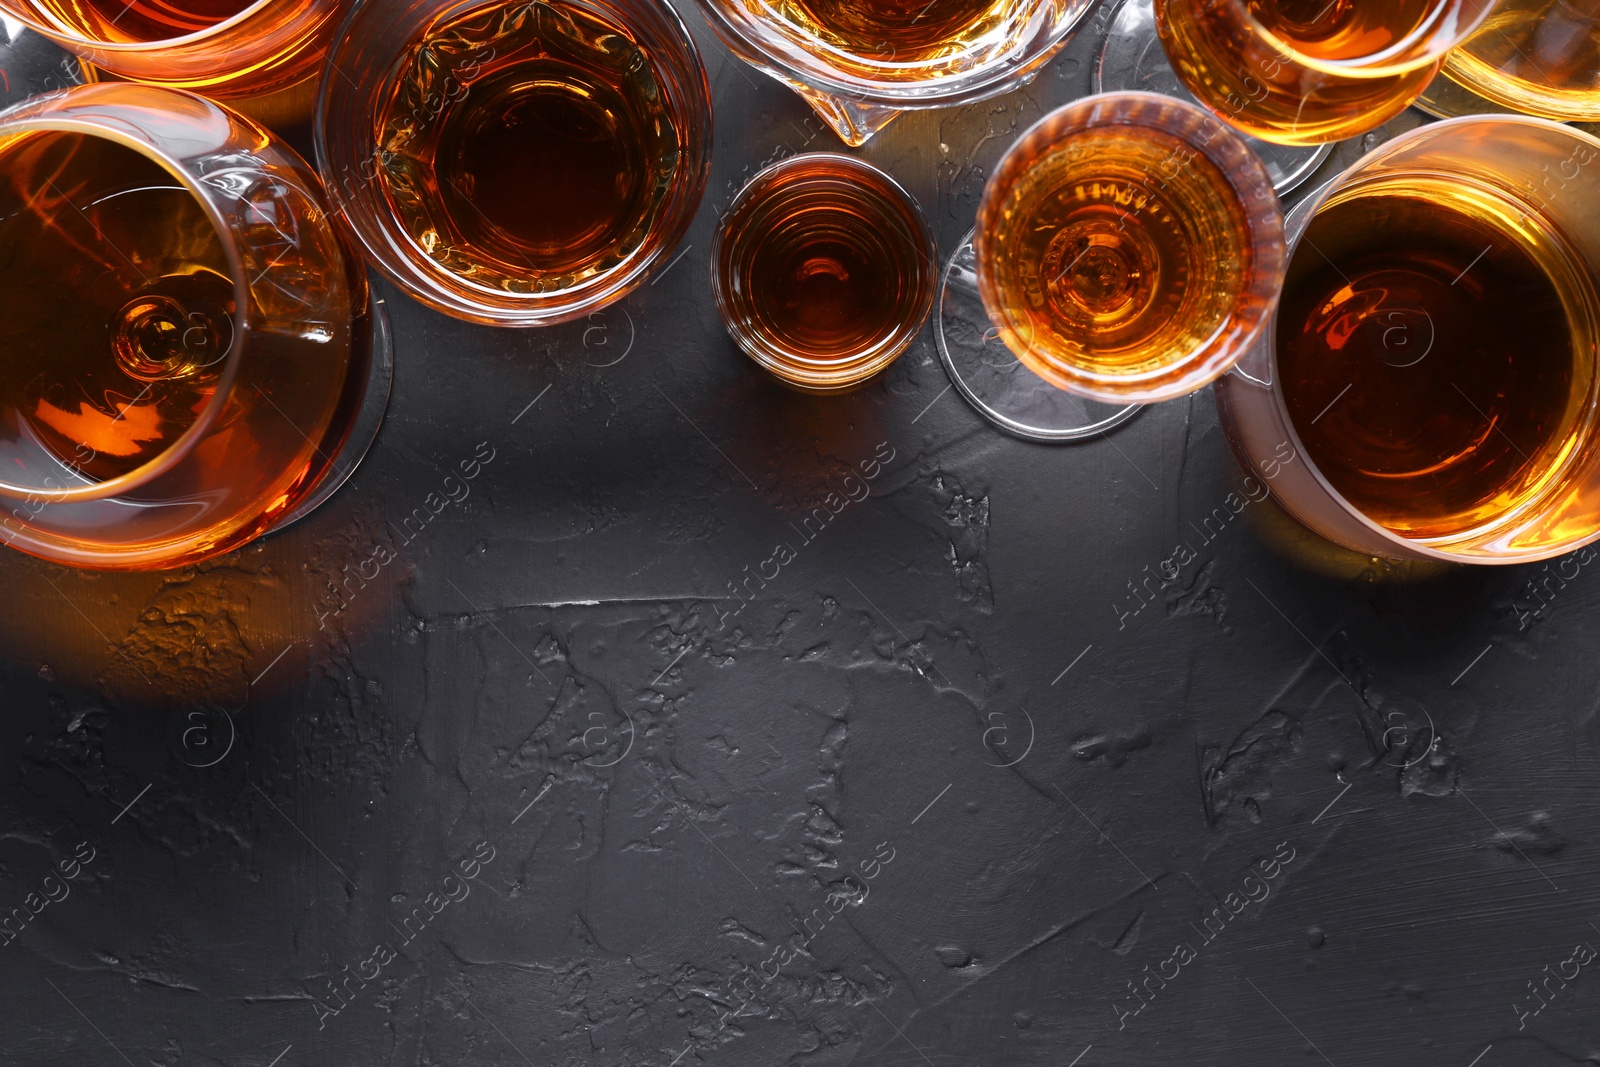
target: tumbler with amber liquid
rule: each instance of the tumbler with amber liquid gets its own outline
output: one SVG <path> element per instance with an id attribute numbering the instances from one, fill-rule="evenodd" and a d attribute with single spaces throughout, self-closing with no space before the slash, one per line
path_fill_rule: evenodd
<path id="1" fill-rule="evenodd" d="M 348 10 L 348 0 L 0 0 L 0 9 L 90 63 L 119 78 L 194 91 L 230 101 L 264 97 L 308 83 L 322 68 L 330 40 Z"/>
<path id="2" fill-rule="evenodd" d="M 1416 100 L 1437 72 L 1445 54 L 1468 36 L 1489 13 L 1494 0 L 1155 0 L 1155 31 L 1181 83 L 1206 107 L 1252 137 L 1286 145 L 1311 145 L 1345 139 L 1374 129 Z"/>
<path id="3" fill-rule="evenodd" d="M 1027 390 L 1029 381 L 1108 404 L 1145 404 L 1194 392 L 1228 370 L 1261 331 L 1275 301 L 1285 262 L 1281 220 L 1267 173 L 1236 132 L 1195 105 L 1152 94 L 1124 93 L 1089 97 L 1047 115 L 1010 148 L 986 186 L 973 239 L 974 282 L 984 311 L 1015 360 L 1008 376 L 986 372 L 977 332 L 948 311 L 964 272 L 947 272 L 946 310 L 941 319 L 947 368 L 969 398 L 976 379 L 989 384 L 980 409 L 995 408 L 995 397 Z"/>
<path id="4" fill-rule="evenodd" d="M 1330 540 L 1371 556 L 1481 563 L 1522 563 L 1567 552 L 1600 536 L 1600 394 L 1595 365 L 1600 337 L 1600 140 L 1572 128 L 1532 117 L 1486 116 L 1447 120 L 1403 134 L 1369 154 L 1289 216 L 1293 250 L 1275 325 L 1217 390 L 1226 435 L 1249 470 L 1272 474 L 1273 495 L 1288 513 Z"/>
<path id="5" fill-rule="evenodd" d="M 931 307 L 935 283 L 936 245 L 916 203 L 891 177 L 871 165 L 844 155 L 817 153 L 791 157 L 762 170 L 739 193 L 723 217 L 712 253 L 712 289 L 724 324 L 733 339 L 755 363 L 785 385 L 806 393 L 837 393 L 856 389 L 888 368 L 916 336 Z"/>
<path id="6" fill-rule="evenodd" d="M 5 358 L 0 370 L 0 542 L 56 563 L 107 569 L 163 569 L 215 556 L 304 515 L 343 482 L 372 440 L 387 397 L 387 351 L 361 267 L 329 222 L 317 177 L 291 149 L 248 119 L 194 94 L 132 83 L 87 85 L 33 99 L 0 114 L 0 322 Z"/>
<path id="7" fill-rule="evenodd" d="M 699 203 L 709 171 L 711 128 L 709 88 L 694 42 L 671 8 L 654 0 L 401 0 L 365 0 L 352 11 L 323 79 L 315 132 L 319 166 L 342 218 L 382 271 L 418 300 L 457 317 L 494 325 L 538 325 L 575 319 L 624 296 L 668 264 Z"/>

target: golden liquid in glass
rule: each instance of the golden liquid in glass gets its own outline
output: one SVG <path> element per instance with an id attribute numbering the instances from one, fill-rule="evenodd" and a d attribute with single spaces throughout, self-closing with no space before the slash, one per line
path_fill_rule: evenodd
<path id="1" fill-rule="evenodd" d="M 1187 357 L 1206 343 L 1243 305 L 1251 263 L 1248 223 L 1236 189 L 1219 168 L 1183 141 L 1156 129 L 1110 125 L 1080 131 L 1028 162 L 996 213 L 992 229 L 979 236 L 980 267 L 997 298 L 989 309 L 1010 349 L 1042 376 L 1059 382 L 1052 366 L 1062 364 L 1098 374 L 1146 373 Z"/>
<path id="2" fill-rule="evenodd" d="M 620 264 L 644 242 L 659 219 L 679 167 L 683 141 L 661 104 L 662 89 L 651 56 L 620 27 L 575 6 L 521 1 L 476 10 L 431 32 L 403 57 L 393 90 L 378 116 L 379 180 L 389 204 L 419 250 L 452 273 L 489 288 L 536 294 L 573 287 Z"/>
<path id="3" fill-rule="evenodd" d="M 1556 234 L 1496 194 L 1461 182 L 1410 177 L 1346 190 L 1318 211 L 1292 257 L 1277 321 L 1278 363 L 1287 410 L 1311 458 L 1335 489 L 1367 517 L 1407 538 L 1452 538 L 1522 513 L 1561 489 L 1562 476 L 1582 435 L 1594 373 L 1596 292 L 1589 277 Z"/>
<path id="4" fill-rule="evenodd" d="M 1423 91 L 1439 64 L 1400 74 L 1376 77 L 1350 77 L 1314 70 L 1293 58 L 1293 53 L 1328 62 L 1345 61 L 1381 53 L 1435 19 L 1440 8 L 1455 6 L 1456 0 L 1250 0 L 1246 8 L 1259 26 L 1251 26 L 1229 0 L 1155 0 L 1157 32 L 1180 80 L 1200 101 L 1234 125 L 1257 138 L 1279 143 L 1308 145 L 1343 139 L 1370 130 L 1403 110 Z"/>

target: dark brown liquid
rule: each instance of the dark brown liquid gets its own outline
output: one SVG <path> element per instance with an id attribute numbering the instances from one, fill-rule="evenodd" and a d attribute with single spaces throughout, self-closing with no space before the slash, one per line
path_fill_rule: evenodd
<path id="1" fill-rule="evenodd" d="M 777 175 L 761 178 L 729 215 L 719 249 L 718 278 L 722 303 L 733 322 L 780 359 L 815 364 L 848 363 L 916 330 L 926 310 L 934 278 L 923 223 L 901 194 L 882 179 L 860 169 L 842 169 L 834 160 L 801 158 Z"/>
<path id="2" fill-rule="evenodd" d="M 430 33 L 403 61 L 401 77 L 380 119 L 379 141 L 391 154 L 381 178 L 397 215 L 425 253 L 459 274 L 495 287 L 543 292 L 572 285 L 617 264 L 644 240 L 676 171 L 680 149 L 676 131 L 662 110 L 659 85 L 648 55 L 619 28 L 577 8 L 539 2 L 482 9 Z"/>
<path id="3" fill-rule="evenodd" d="M 61 2 L 48 3 L 48 9 L 64 24 L 93 39 L 124 42 L 145 42 L 167 40 L 199 32 L 229 19 L 252 5 L 256 0 L 67 0 Z"/>
<path id="4" fill-rule="evenodd" d="M 850 55 L 881 61 L 918 62 L 957 51 L 966 40 L 984 31 L 1003 13 L 1008 5 L 990 0 L 796 0 L 779 8 L 795 23 Z"/>
<path id="5" fill-rule="evenodd" d="M 1582 294 L 1589 283 L 1559 255 L 1554 238 L 1515 236 L 1480 196 L 1436 182 L 1426 188 L 1411 178 L 1407 184 L 1333 203 L 1317 214 L 1291 260 L 1278 320 L 1278 361 L 1290 417 L 1311 458 L 1335 489 L 1368 517 L 1408 537 L 1449 536 L 1493 520 L 1549 488 L 1588 392 L 1593 358 Z"/>

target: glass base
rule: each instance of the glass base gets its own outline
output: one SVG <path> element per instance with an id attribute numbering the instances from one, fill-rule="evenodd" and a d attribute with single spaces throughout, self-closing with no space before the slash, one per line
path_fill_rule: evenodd
<path id="1" fill-rule="evenodd" d="M 1193 103 L 1197 101 L 1182 85 L 1169 63 L 1156 31 L 1152 0 L 1124 0 L 1113 17 L 1095 62 L 1093 78 L 1095 92 L 1138 91 L 1157 93 Z M 1332 144 L 1304 147 L 1275 144 L 1240 134 L 1266 167 L 1276 192 L 1282 196 L 1300 185 L 1315 171 L 1332 150 Z"/>
<path id="2" fill-rule="evenodd" d="M 333 496 L 349 479 L 369 451 L 384 420 L 393 380 L 393 357 L 392 338 L 383 296 L 374 289 L 371 298 L 368 332 L 369 359 L 366 378 L 357 384 L 358 394 L 350 399 L 356 411 L 351 427 L 337 453 L 328 458 L 331 462 L 313 488 L 268 534 L 276 533 L 302 520 Z"/>
<path id="3" fill-rule="evenodd" d="M 1441 72 L 1432 80 L 1413 106 L 1433 117 L 1443 119 L 1476 115 L 1497 114 L 1517 115 L 1522 113 L 1480 95 Z M 1567 121 L 1566 125 L 1593 134 L 1600 134 L 1600 122 Z"/>
<path id="4" fill-rule="evenodd" d="M 944 269 L 938 304 L 936 339 L 941 359 L 952 384 L 976 410 L 1004 431 L 1019 437 L 1040 442 L 1065 443 L 1097 436 L 1129 420 L 1141 410 L 1141 405 L 1120 406 L 1078 397 L 1043 380 L 1022 364 L 1001 340 L 984 307 L 978 290 L 973 231 L 968 232 Z"/>

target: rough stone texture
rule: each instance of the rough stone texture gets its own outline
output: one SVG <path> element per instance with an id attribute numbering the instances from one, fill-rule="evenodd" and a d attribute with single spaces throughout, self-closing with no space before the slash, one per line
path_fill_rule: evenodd
<path id="1" fill-rule="evenodd" d="M 839 148 L 786 89 L 732 62 L 686 11 L 703 42 L 717 103 L 717 168 L 684 258 L 653 285 L 589 321 L 540 331 L 497 331 L 444 319 L 388 292 L 398 340 L 395 394 L 379 444 L 348 487 L 310 520 L 222 560 L 170 574 L 92 575 L 0 553 L 0 907 L 20 907 L 61 861 L 80 866 L 69 892 L 0 949 L 0 1061 L 26 1066 L 879 1065 L 1534 1065 L 1600 1061 L 1595 972 L 1551 981 L 1581 943 L 1600 945 L 1595 640 L 1600 579 L 1580 573 L 1529 615 L 1538 569 L 1397 568 L 1330 549 L 1262 503 L 1207 541 L 1194 532 L 1238 478 L 1208 392 L 1152 409 L 1105 440 L 1073 447 L 1033 446 L 996 433 L 949 391 L 927 332 L 883 381 L 849 398 L 803 399 L 762 380 L 723 336 L 707 293 L 707 252 L 718 213 L 753 166 L 782 152 Z M 984 105 L 901 118 L 861 153 L 900 178 L 923 203 L 947 254 L 970 223 L 985 176 L 1017 132 L 1087 86 L 1092 30 L 1028 89 Z M 495 453 L 465 499 L 408 542 L 395 526 L 481 441 Z M 801 520 L 851 469 L 888 458 L 869 493 L 806 538 Z M 382 542 L 399 558 L 329 617 L 328 585 Z M 1129 590 L 1181 541 L 1199 558 L 1150 604 Z M 783 541 L 797 551 L 776 577 L 732 594 Z"/>

